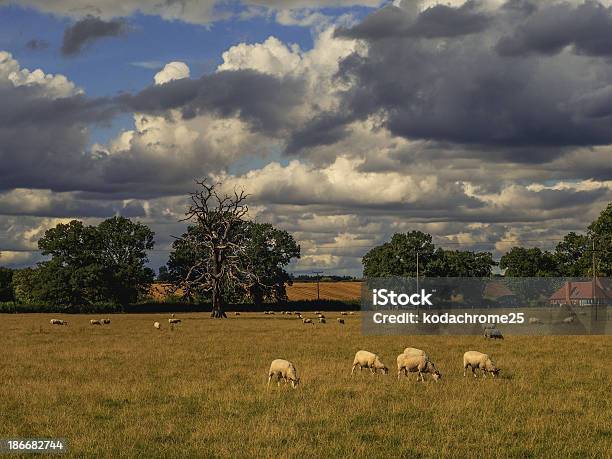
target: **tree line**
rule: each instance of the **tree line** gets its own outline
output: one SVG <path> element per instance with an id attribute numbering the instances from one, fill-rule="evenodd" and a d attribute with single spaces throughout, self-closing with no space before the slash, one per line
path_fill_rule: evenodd
<path id="1" fill-rule="evenodd" d="M 281 302 L 287 299 L 285 286 L 293 280 L 286 270 L 292 260 L 300 258 L 300 248 L 290 233 L 268 224 L 248 220 L 247 196 L 243 191 L 223 192 L 221 185 L 200 181 L 196 190 L 189 195 L 190 203 L 183 219 L 187 224 L 186 232 L 174 240 L 167 265 L 160 268 L 158 279 L 170 285 L 170 291 L 184 300 L 196 303 L 211 303 L 213 317 L 224 317 L 227 302 L 252 302 L 258 307 L 267 302 Z M 32 268 L 16 270 L 0 267 L 0 301 L 14 301 L 25 304 L 85 305 L 102 303 L 127 304 L 137 302 L 149 294 L 155 275 L 149 264 L 147 252 L 154 249 L 154 232 L 144 224 L 117 215 L 93 226 L 76 220 L 48 229 L 37 243 L 41 254 L 48 258 Z M 612 202 L 586 229 L 586 234 L 568 233 L 553 251 L 515 246 L 496 263 L 491 252 L 452 250 L 435 247 L 431 235 L 418 231 L 394 234 L 390 241 L 373 248 L 362 259 L 364 277 L 417 276 L 440 277 L 489 277 L 497 264 L 508 277 L 580 277 L 593 275 L 593 257 L 597 276 L 612 276 Z"/>

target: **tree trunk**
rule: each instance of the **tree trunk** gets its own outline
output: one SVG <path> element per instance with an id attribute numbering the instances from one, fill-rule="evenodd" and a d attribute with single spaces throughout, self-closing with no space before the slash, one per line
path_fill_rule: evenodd
<path id="1" fill-rule="evenodd" d="M 211 318 L 227 318 L 224 308 L 222 297 L 220 289 L 219 282 L 215 281 L 212 292 L 213 292 L 212 301 L 212 307 Z"/>

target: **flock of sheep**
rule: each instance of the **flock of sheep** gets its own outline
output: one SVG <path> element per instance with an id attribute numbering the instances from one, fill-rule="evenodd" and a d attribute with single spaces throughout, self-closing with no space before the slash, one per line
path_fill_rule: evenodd
<path id="1" fill-rule="evenodd" d="M 441 379 L 442 375 L 426 352 L 420 349 L 409 347 L 396 357 L 398 380 L 403 374 L 407 377 L 409 373 L 417 373 L 417 381 L 425 382 L 424 374 L 431 374 L 433 379 L 437 381 Z M 274 359 L 271 364 L 268 373 L 268 387 L 274 378 L 279 386 L 282 381 L 295 389 L 300 382 L 295 365 L 290 361 L 282 359 Z M 483 377 L 489 372 L 494 378 L 501 372 L 489 355 L 476 351 L 466 351 L 463 357 L 464 377 L 469 366 L 475 378 L 477 369 L 481 370 Z M 358 367 L 361 372 L 364 367 L 375 374 L 379 371 L 384 374 L 388 374 L 389 370 L 377 354 L 364 350 L 359 350 L 355 355 L 351 371 L 351 377 Z M 503 339 L 501 332 L 493 325 L 487 325 L 484 329 L 484 338 Z M 90 325 L 100 326 L 110 324 L 111 319 L 90 319 Z M 305 323 L 313 323 L 312 319 L 303 317 L 301 313 L 284 311 L 279 314 L 295 315 Z M 173 313 L 168 320 L 170 328 L 183 322 L 176 317 Z M 68 321 L 60 319 L 51 319 L 51 325 L 67 326 Z M 314 312 L 320 323 L 325 323 L 325 316 L 319 311 Z M 159 331 L 162 327 L 160 321 L 155 321 L 153 327 Z M 341 312 L 341 315 L 352 315 L 354 312 Z M 266 315 L 275 314 L 275 311 L 264 311 Z M 337 318 L 338 323 L 344 324 L 344 319 Z M 234 315 L 241 315 L 237 311 Z"/>
<path id="2" fill-rule="evenodd" d="M 437 381 L 441 379 L 442 375 L 425 351 L 416 348 L 408 347 L 396 359 L 398 380 L 404 374 L 407 378 L 409 373 L 417 373 L 417 381 L 425 382 L 424 374 L 431 374 L 433 379 Z M 467 369 L 470 368 L 474 377 L 477 377 L 476 369 L 480 370 L 484 378 L 488 372 L 494 378 L 500 374 L 500 370 L 489 355 L 476 351 L 466 351 L 463 356 L 464 378 L 467 374 Z M 278 385 L 283 381 L 295 389 L 300 383 L 296 367 L 292 362 L 284 359 L 274 359 L 271 364 L 268 374 L 268 389 L 272 380 L 276 380 Z M 377 354 L 364 350 L 359 350 L 355 355 L 351 372 L 351 377 L 357 367 L 360 371 L 364 368 L 369 369 L 373 375 L 379 371 L 384 374 L 388 374 L 389 370 Z"/>

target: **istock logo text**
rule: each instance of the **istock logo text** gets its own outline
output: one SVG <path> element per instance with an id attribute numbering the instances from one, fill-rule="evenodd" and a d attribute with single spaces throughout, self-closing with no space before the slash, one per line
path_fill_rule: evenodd
<path id="1" fill-rule="evenodd" d="M 390 305 L 395 306 L 404 306 L 408 305 L 419 306 L 434 306 L 430 300 L 432 293 L 426 293 L 424 288 L 420 293 L 415 293 L 411 294 L 403 293 L 398 294 L 392 290 L 390 291 L 386 289 L 373 289 L 373 305 L 382 306 Z"/>

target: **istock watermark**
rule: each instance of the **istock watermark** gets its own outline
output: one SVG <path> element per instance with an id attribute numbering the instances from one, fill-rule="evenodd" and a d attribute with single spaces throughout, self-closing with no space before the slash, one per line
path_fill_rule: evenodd
<path id="1" fill-rule="evenodd" d="M 371 335 L 449 334 L 468 335 L 480 334 L 491 339 L 501 339 L 508 335 L 564 335 L 612 334 L 612 278 L 405 278 L 393 277 L 367 279 L 362 286 L 362 332 Z"/>

